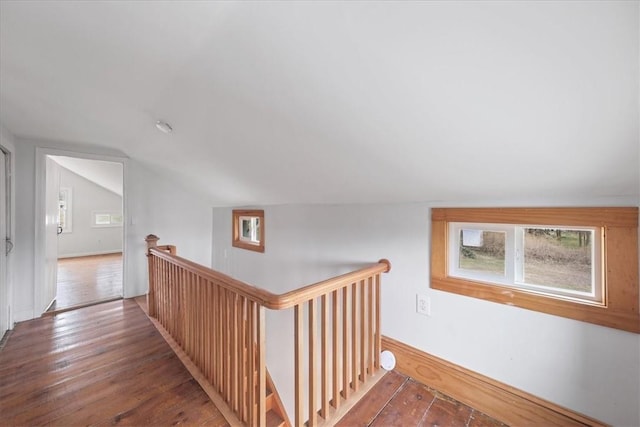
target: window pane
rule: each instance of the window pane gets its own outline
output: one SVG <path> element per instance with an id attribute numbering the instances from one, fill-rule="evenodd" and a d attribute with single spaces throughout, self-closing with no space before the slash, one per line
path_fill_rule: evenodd
<path id="1" fill-rule="evenodd" d="M 506 232 L 487 231 L 475 229 L 464 229 L 460 231 L 459 264 L 459 269 L 488 272 L 505 276 L 505 250 Z"/>
<path id="2" fill-rule="evenodd" d="M 251 229 L 252 231 L 251 223 L 251 219 L 249 218 L 244 219 L 243 217 L 242 222 L 242 235 L 241 237 L 246 240 L 251 240 Z"/>
<path id="3" fill-rule="evenodd" d="M 534 228 L 524 228 L 524 283 L 528 284 L 546 286 L 561 289 L 592 293 L 593 291 L 592 247 L 594 239 L 594 232 L 590 230 L 581 230 Z"/>
<path id="4" fill-rule="evenodd" d="M 109 225 L 110 223 L 110 214 L 96 214 L 95 217 L 95 224 L 98 225 Z"/>
<path id="5" fill-rule="evenodd" d="M 259 218 L 255 218 L 255 234 L 253 240 L 253 241 L 258 242 L 260 241 L 260 220 Z"/>

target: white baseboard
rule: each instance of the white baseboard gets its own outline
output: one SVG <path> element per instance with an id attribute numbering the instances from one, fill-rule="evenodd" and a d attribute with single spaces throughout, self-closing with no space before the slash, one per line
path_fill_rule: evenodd
<path id="1" fill-rule="evenodd" d="M 114 249 L 110 250 L 90 252 L 77 253 L 65 254 L 60 254 L 58 255 L 58 259 L 70 258 L 90 256 L 103 255 L 119 253 L 122 253 L 122 249 Z"/>

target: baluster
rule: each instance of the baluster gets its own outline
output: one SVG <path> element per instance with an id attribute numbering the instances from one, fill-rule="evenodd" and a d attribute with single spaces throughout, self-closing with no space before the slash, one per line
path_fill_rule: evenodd
<path id="1" fill-rule="evenodd" d="M 356 393 L 359 389 L 358 374 L 358 361 L 359 357 L 358 336 L 358 325 L 357 306 L 358 308 L 357 299 L 357 284 L 354 282 L 351 286 L 351 302 L 352 304 L 350 317 L 351 317 L 352 358 L 351 365 L 352 370 L 351 379 L 352 390 Z"/>
<path id="2" fill-rule="evenodd" d="M 367 283 L 368 307 L 367 312 L 368 316 L 367 323 L 368 333 L 367 338 L 368 346 L 367 344 L 368 362 L 368 372 L 369 376 L 372 376 L 374 372 L 374 331 L 373 314 L 374 306 L 373 283 L 373 278 L 369 276 Z"/>
<path id="3" fill-rule="evenodd" d="M 239 390 L 239 385 L 237 380 L 238 376 L 238 362 L 240 357 L 240 353 L 238 349 L 238 334 L 239 324 L 238 320 L 239 296 L 234 293 L 233 296 L 232 313 L 232 317 L 231 321 L 232 327 L 230 331 L 232 344 L 230 349 L 231 353 L 231 376 L 230 380 L 231 384 L 231 406 L 237 413 L 239 406 L 239 396 L 238 398 Z"/>
<path id="4" fill-rule="evenodd" d="M 249 415 L 249 425 L 254 425 L 257 423 L 256 414 L 254 409 L 258 403 L 257 400 L 256 387 L 257 389 L 256 380 L 256 373 L 257 367 L 255 361 L 255 347 L 254 343 L 256 338 L 254 326 L 256 321 L 256 303 L 252 301 L 249 304 L 249 311 L 248 346 L 248 355 L 250 370 L 248 377 L 249 381 L 248 382 L 249 408 L 248 407 Z"/>
<path id="5" fill-rule="evenodd" d="M 247 337 L 246 328 L 248 327 L 247 318 L 247 307 L 248 303 L 246 298 L 243 297 L 242 300 L 240 320 L 240 357 L 241 359 L 239 375 L 237 380 L 241 386 L 240 389 L 240 407 L 241 413 L 239 414 L 242 421 L 247 421 L 247 375 L 249 375 L 250 370 L 248 369 L 247 348 Z"/>
<path id="6" fill-rule="evenodd" d="M 339 310 L 338 291 L 336 290 L 332 292 L 332 346 L 333 350 L 332 369 L 333 376 L 332 377 L 332 384 L 333 390 L 332 395 L 333 401 L 333 405 L 337 410 L 340 405 L 340 390 L 339 386 L 340 376 L 340 355 L 338 331 L 339 331 Z"/>
<path id="7" fill-rule="evenodd" d="M 181 303 L 180 326 L 180 333 L 182 334 L 183 348 L 186 353 L 190 356 L 191 360 L 199 366 L 199 361 L 197 357 L 197 354 L 191 344 L 190 336 L 195 326 L 192 322 L 193 317 L 197 314 L 196 312 L 197 308 L 190 305 L 192 301 L 191 293 L 190 274 L 187 270 L 183 268 L 181 274 L 181 278 L 182 282 L 179 285 Z"/>
<path id="8" fill-rule="evenodd" d="M 303 390 L 303 363 L 302 359 L 303 347 L 303 306 L 300 304 L 294 306 L 294 331 L 295 339 L 294 346 L 295 368 L 295 376 L 294 380 L 295 386 L 295 425 L 300 426 L 304 425 L 303 404 L 304 395 Z"/>
<path id="9" fill-rule="evenodd" d="M 329 302 L 326 294 L 321 296 L 321 308 L 322 312 L 321 317 L 321 403 L 320 414 L 322 418 L 327 419 L 329 408 L 329 390 L 328 383 L 329 379 L 328 366 L 329 355 L 328 334 L 329 308 Z"/>
<path id="10" fill-rule="evenodd" d="M 225 350 L 224 377 L 224 394 L 225 400 L 230 406 L 231 402 L 231 352 L 229 351 L 231 348 L 231 308 L 230 293 L 226 288 L 224 291 L 224 338 L 225 336 L 224 345 Z"/>
<path id="11" fill-rule="evenodd" d="M 309 364 L 308 368 L 309 372 L 308 390 L 309 396 L 309 416 L 308 423 L 309 427 L 313 427 L 317 425 L 317 411 L 316 407 L 317 401 L 317 396 L 316 392 L 317 384 L 316 357 L 316 341 L 317 337 L 316 324 L 316 303 L 315 299 L 311 299 L 308 303 L 309 339 L 308 349 L 309 355 Z"/>
<path id="12" fill-rule="evenodd" d="M 179 280 L 178 277 L 178 267 L 174 265 L 173 268 L 173 277 L 171 289 L 171 297 L 172 299 L 171 304 L 172 330 L 172 335 L 178 337 L 177 329 L 178 319 L 177 320 L 178 304 L 177 285 Z"/>
<path id="13" fill-rule="evenodd" d="M 256 345 L 258 372 L 258 425 L 261 427 L 266 427 L 266 356 L 265 313 L 265 307 L 257 305 L 257 323 L 256 327 L 257 333 Z"/>
<path id="14" fill-rule="evenodd" d="M 196 279 L 199 287 L 199 293 L 197 297 L 200 305 L 200 325 L 203 344 L 202 356 L 203 358 L 203 372 L 206 377 L 209 377 L 210 373 L 211 359 L 212 356 L 211 351 L 211 332 L 209 326 L 209 314 L 212 308 L 209 292 L 210 287 L 207 281 L 199 275 Z"/>
<path id="15" fill-rule="evenodd" d="M 360 330 L 360 363 L 359 367 L 360 373 L 360 380 L 364 383 L 366 380 L 366 332 L 365 313 L 366 309 L 365 296 L 365 283 L 364 279 L 359 282 L 360 294 L 360 324 L 359 322 Z"/>
<path id="16" fill-rule="evenodd" d="M 343 364 L 342 368 L 343 370 L 343 377 L 342 386 L 343 396 L 345 400 L 349 398 L 350 394 L 350 383 L 349 379 L 350 367 L 350 360 L 349 353 L 351 348 L 349 344 L 349 325 L 352 320 L 349 316 L 348 291 L 348 286 L 343 287 L 342 312 L 342 332 L 343 344 L 342 348 Z"/>
<path id="17" fill-rule="evenodd" d="M 222 333 L 221 335 L 222 326 L 221 322 L 222 316 L 221 290 L 220 286 L 216 285 L 215 290 L 215 313 L 214 317 L 215 321 L 214 323 L 215 337 L 215 388 L 220 394 L 221 390 L 222 355 Z"/>
<path id="18" fill-rule="evenodd" d="M 375 337 L 374 350 L 375 362 L 374 364 L 376 369 L 380 368 L 381 339 L 381 332 L 380 328 L 381 316 L 381 302 L 380 278 L 380 274 L 375 274 L 375 292 L 374 290 L 375 297 Z"/>

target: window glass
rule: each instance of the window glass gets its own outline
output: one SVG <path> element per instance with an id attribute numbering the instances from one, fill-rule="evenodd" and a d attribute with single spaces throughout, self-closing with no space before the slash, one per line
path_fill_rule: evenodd
<path id="1" fill-rule="evenodd" d="M 459 239 L 460 243 L 459 248 L 459 268 L 464 270 L 481 271 L 505 275 L 505 248 L 506 232 L 487 231 L 476 229 L 461 229 Z"/>
<path id="2" fill-rule="evenodd" d="M 61 187 L 59 192 L 58 203 L 58 225 L 60 232 L 64 233 L 68 233 L 72 231 L 72 188 Z"/>
<path id="3" fill-rule="evenodd" d="M 554 228 L 524 228 L 524 253 L 523 282 L 532 285 L 541 285 L 559 289 L 582 292 L 590 294 L 594 292 L 594 273 L 593 250 L 594 230 L 577 230 Z"/>
<path id="4" fill-rule="evenodd" d="M 99 212 L 93 212 L 92 215 L 93 227 L 121 227 L 123 224 L 123 217 L 122 213 L 116 212 L 106 212 L 103 211 Z"/>
<path id="5" fill-rule="evenodd" d="M 453 277 L 458 277 L 556 295 L 602 302 L 602 294 L 596 260 L 600 252 L 596 250 L 599 239 L 594 228 L 542 227 L 514 224 L 478 224 L 450 223 L 451 248 L 449 274 Z"/>

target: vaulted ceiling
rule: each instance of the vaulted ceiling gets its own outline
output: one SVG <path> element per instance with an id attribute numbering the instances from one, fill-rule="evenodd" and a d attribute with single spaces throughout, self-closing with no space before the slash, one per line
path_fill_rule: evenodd
<path id="1" fill-rule="evenodd" d="M 0 123 L 17 136 L 113 147 L 170 175 L 208 197 L 213 205 L 313 203 L 585 199 L 639 195 L 639 2 L 620 1 L 514 2 L 200 2 L 140 1 L 120 2 L 4 1 L 0 2 Z M 175 131 L 165 136 L 153 126 L 158 119 L 169 122 Z"/>

